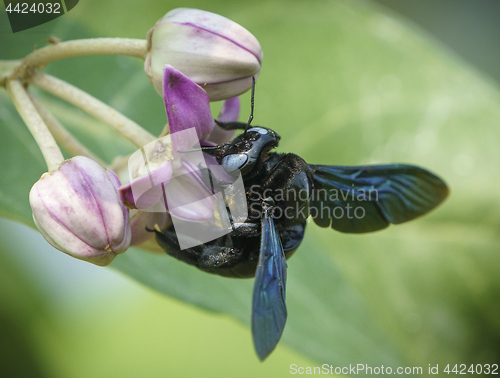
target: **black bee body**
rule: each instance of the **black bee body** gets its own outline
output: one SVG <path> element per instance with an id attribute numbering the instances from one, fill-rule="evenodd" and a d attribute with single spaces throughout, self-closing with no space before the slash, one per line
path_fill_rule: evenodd
<path id="1" fill-rule="evenodd" d="M 230 142 L 219 146 L 201 147 L 202 151 L 214 158 L 227 174 L 241 173 L 245 187 L 248 215 L 245 221 L 232 223 L 232 231 L 222 237 L 194 247 L 181 250 L 173 226 L 162 232 L 156 231 L 157 241 L 169 255 L 208 272 L 231 277 L 255 277 L 252 311 L 252 328 L 255 347 L 260 359 L 265 359 L 275 347 L 283 331 L 287 315 L 285 296 L 287 266 L 286 261 L 302 242 L 306 225 L 306 219 L 310 216 L 317 225 L 348 233 L 361 233 L 379 230 L 391 224 L 397 224 L 411 220 L 431 210 L 444 200 L 448 192 L 445 183 L 435 175 L 419 167 L 400 164 L 350 167 L 309 165 L 297 155 L 269 152 L 277 146 L 281 137 L 273 130 L 261 127 L 250 127 L 243 123 L 218 124 L 225 129 L 244 129 L 245 131 Z"/>
<path id="2" fill-rule="evenodd" d="M 282 230 L 294 225 L 302 223 L 307 219 L 309 212 L 309 203 L 313 187 L 312 173 L 308 164 L 300 157 L 291 153 L 284 154 L 272 153 L 268 153 L 261 165 L 260 169 L 257 175 L 248 179 L 243 176 L 244 183 L 247 190 L 247 199 L 250 219 L 258 221 L 259 225 L 262 217 L 262 210 L 261 205 L 264 198 L 272 198 L 274 202 L 273 216 L 275 224 L 278 230 Z"/>
<path id="3" fill-rule="evenodd" d="M 247 278 L 254 277 L 259 257 L 261 238 L 262 204 L 264 199 L 274 200 L 273 215 L 275 227 L 280 236 L 286 258 L 290 257 L 300 244 L 303 238 L 309 210 L 309 201 L 312 190 L 312 181 L 311 170 L 304 160 L 295 154 L 287 154 L 269 153 L 267 149 L 260 146 L 253 169 L 242 175 L 247 199 L 248 219 L 242 223 L 233 223 L 233 232 L 210 242 L 180 251 L 175 231 L 172 225 L 167 231 L 157 233 L 157 241 L 168 254 L 182 261 L 195 266 L 204 271 L 228 277 Z M 241 154 L 243 150 L 256 150 L 256 141 L 254 133 L 260 135 L 256 130 L 273 132 L 271 140 L 277 146 L 280 136 L 271 130 L 262 128 L 253 128 L 230 144 L 218 160 L 222 161 L 225 156 Z"/>

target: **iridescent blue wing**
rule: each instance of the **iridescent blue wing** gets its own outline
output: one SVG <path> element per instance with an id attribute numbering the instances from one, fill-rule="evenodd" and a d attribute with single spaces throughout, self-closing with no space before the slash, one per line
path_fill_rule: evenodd
<path id="1" fill-rule="evenodd" d="M 360 166 L 349 167 L 310 165 L 313 176 L 314 190 L 310 208 L 313 219 L 321 227 L 331 227 L 339 231 L 349 233 L 359 233 L 375 231 L 387 227 L 390 223 L 397 224 L 411 220 L 428 212 L 441 203 L 448 194 L 448 189 L 445 183 L 438 177 L 430 172 L 415 166 L 400 164 L 388 165 Z"/>
<path id="2" fill-rule="evenodd" d="M 282 334 L 285 324 L 287 316 L 287 311 L 285 302 L 286 294 L 286 283 L 287 265 L 281 240 L 279 235 L 275 228 L 274 222 L 269 210 L 265 210 L 262 222 L 261 241 L 259 261 L 256 271 L 253 295 L 252 314 L 252 331 L 255 348 L 260 360 L 264 360 L 275 348 Z"/>

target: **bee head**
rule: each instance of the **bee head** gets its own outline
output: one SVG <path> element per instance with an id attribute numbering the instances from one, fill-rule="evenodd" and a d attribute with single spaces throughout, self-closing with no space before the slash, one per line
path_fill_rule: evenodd
<path id="1" fill-rule="evenodd" d="M 243 176 L 252 171 L 259 160 L 263 155 L 273 148 L 277 147 L 281 137 L 274 131 L 270 129 L 262 127 L 252 127 L 235 138 L 223 148 L 217 159 L 224 169 L 229 173 L 239 170 Z"/>

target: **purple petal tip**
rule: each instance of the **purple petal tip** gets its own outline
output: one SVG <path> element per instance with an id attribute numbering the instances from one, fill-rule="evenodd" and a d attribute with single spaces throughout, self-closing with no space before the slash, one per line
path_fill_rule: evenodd
<path id="1" fill-rule="evenodd" d="M 171 134 L 194 127 L 196 129 L 199 140 L 204 140 L 214 127 L 214 121 L 211 114 L 208 96 L 204 90 L 186 76 L 169 65 L 165 65 L 163 80 L 163 96 Z"/>

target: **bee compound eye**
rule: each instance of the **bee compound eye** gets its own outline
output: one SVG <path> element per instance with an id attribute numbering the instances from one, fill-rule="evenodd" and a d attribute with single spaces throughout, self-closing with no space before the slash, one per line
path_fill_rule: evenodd
<path id="1" fill-rule="evenodd" d="M 245 165 L 248 160 L 248 156 L 245 154 L 230 154 L 232 155 L 225 156 L 222 160 L 221 164 L 226 171 L 228 172 L 232 172 L 238 169 L 240 169 Z"/>

